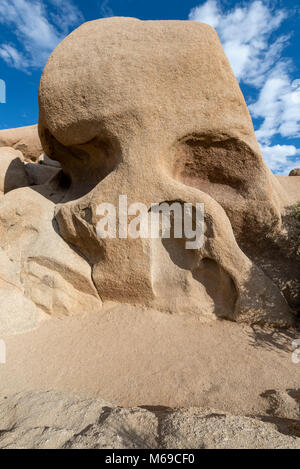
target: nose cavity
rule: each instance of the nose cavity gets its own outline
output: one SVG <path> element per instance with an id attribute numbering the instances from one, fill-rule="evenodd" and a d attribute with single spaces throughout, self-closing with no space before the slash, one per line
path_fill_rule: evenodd
<path id="1" fill-rule="evenodd" d="M 120 147 L 117 140 L 107 135 L 96 137 L 85 143 L 65 146 L 61 143 L 50 133 L 48 129 L 41 130 L 41 138 L 45 152 L 50 158 L 58 161 L 61 165 L 63 173 L 70 182 L 68 189 L 70 195 L 69 199 L 75 199 L 83 196 L 92 190 L 98 184 L 117 168 L 122 159 Z"/>

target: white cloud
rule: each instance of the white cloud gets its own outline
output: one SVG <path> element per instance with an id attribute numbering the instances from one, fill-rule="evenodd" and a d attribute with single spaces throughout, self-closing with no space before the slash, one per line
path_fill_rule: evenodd
<path id="1" fill-rule="evenodd" d="M 14 47 L 8 44 L 3 44 L 0 48 L 0 57 L 7 63 L 11 66 L 12 66 L 18 69 L 26 68 L 28 64 L 24 56 Z"/>
<path id="2" fill-rule="evenodd" d="M 215 28 L 221 24 L 222 17 L 218 3 L 214 0 L 209 0 L 202 5 L 196 7 L 192 9 L 189 15 L 189 19 L 196 21 L 203 22 L 210 25 Z"/>
<path id="3" fill-rule="evenodd" d="M 37 68 L 43 66 L 51 52 L 67 33 L 70 27 L 74 26 L 81 22 L 82 18 L 81 14 L 71 0 L 65 0 L 59 3 L 54 0 L 49 0 L 52 5 L 53 13 L 48 13 L 49 3 L 41 0 L 1 0 L 0 7 L 0 22 L 11 29 L 9 31 L 14 33 L 14 43 L 8 42 L 0 44 L 0 57 L 13 67 L 26 71 L 30 68 Z"/>
<path id="4" fill-rule="evenodd" d="M 61 30 L 64 35 L 68 34 L 70 30 L 70 27 L 72 27 L 83 21 L 83 16 L 79 9 L 73 4 L 72 0 L 48 0 L 49 3 L 53 5 L 54 11 L 49 15 L 54 25 Z"/>
<path id="5" fill-rule="evenodd" d="M 289 71 L 293 68 L 292 60 L 281 57 L 283 49 L 289 42 L 290 36 L 277 34 L 276 40 L 273 36 L 285 19 L 289 18 L 286 10 L 271 8 L 270 3 L 256 0 L 235 6 L 232 10 L 223 11 L 220 2 L 216 0 L 206 0 L 208 1 L 190 11 L 189 19 L 204 22 L 214 27 L 217 31 L 237 79 L 241 82 L 251 86 L 259 92 L 257 101 L 248 106 L 253 116 L 263 121 L 256 130 L 257 137 L 261 145 L 265 159 L 274 172 L 288 171 L 293 162 L 290 157 L 300 154 L 300 150 L 292 145 L 272 145 L 272 139 L 279 135 L 286 138 L 300 138 L 300 80 L 291 80 Z"/>
<path id="6" fill-rule="evenodd" d="M 249 106 L 250 111 L 254 117 L 262 118 L 263 122 L 256 132 L 257 137 L 260 142 L 267 143 L 271 141 L 272 137 L 278 134 L 284 137 L 300 137 L 300 106 L 299 91 L 300 87 L 294 85 L 295 81 L 292 82 L 289 76 L 282 71 L 276 69 L 267 79 L 259 94 L 258 100 Z"/>
<path id="7" fill-rule="evenodd" d="M 261 145 L 261 149 L 265 160 L 271 170 L 278 174 L 288 174 L 290 170 L 300 166 L 300 149 L 298 149 L 293 145 L 281 145 L 267 146 Z"/>
<path id="8" fill-rule="evenodd" d="M 242 7 L 237 6 L 233 10 L 223 13 L 220 5 L 217 0 L 208 0 L 202 5 L 193 9 L 190 13 L 189 18 L 191 20 L 203 22 L 211 25 L 216 29 L 235 74 L 238 80 L 256 86 L 260 85 L 263 81 L 264 75 L 272 66 L 281 53 L 283 46 L 288 42 L 288 37 L 283 35 L 276 40 L 270 43 L 270 38 L 272 34 L 280 25 L 287 15 L 285 11 L 279 10 L 274 12 L 259 0 L 253 1 Z"/>

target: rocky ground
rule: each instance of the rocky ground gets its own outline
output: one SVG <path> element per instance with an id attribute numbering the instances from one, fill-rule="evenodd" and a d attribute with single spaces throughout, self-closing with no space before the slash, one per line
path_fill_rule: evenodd
<path id="1" fill-rule="evenodd" d="M 275 402 L 274 415 L 269 417 L 249 417 L 229 414 L 206 408 L 183 408 L 175 409 L 158 407 L 146 408 L 140 407 L 124 408 L 111 405 L 105 401 L 80 398 L 68 393 L 48 392 L 44 393 L 24 393 L 0 400 L 0 448 L 25 448 L 44 449 L 48 448 L 73 449 L 91 448 L 102 449 L 164 449 L 245 448 L 300 449 L 300 393 L 293 397 L 276 395 L 269 398 Z M 276 408 L 278 413 L 282 412 L 290 418 L 276 417 Z M 279 407 L 284 400 L 284 409 Z"/>

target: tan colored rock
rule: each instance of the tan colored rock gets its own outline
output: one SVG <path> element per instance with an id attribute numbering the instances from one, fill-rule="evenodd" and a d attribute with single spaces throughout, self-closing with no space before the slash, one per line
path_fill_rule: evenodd
<path id="1" fill-rule="evenodd" d="M 14 334 L 23 333 L 36 328 L 42 320 L 46 318 L 42 311 L 41 311 L 31 299 L 26 297 L 20 277 L 19 265 L 8 257 L 4 250 L 0 247 L 0 306 L 0 334 Z"/>
<path id="2" fill-rule="evenodd" d="M 199 409 L 195 408 L 181 409 L 150 410 L 139 408 L 124 408 L 112 406 L 100 400 L 85 399 L 68 393 L 48 392 L 44 393 L 23 393 L 0 400 L 0 448 L 5 449 L 161 449 L 219 449 L 223 448 L 234 449 L 300 449 L 300 438 L 282 433 L 272 424 L 263 422 L 258 419 L 227 414 L 211 409 Z"/>
<path id="3" fill-rule="evenodd" d="M 38 134 L 38 129 L 36 124 L 31 126 L 21 127 L 13 129 L 0 130 L 0 147 L 4 146 L 7 147 L 12 147 L 22 152 L 26 161 L 37 161 L 42 151 L 41 143 Z"/>
<path id="4" fill-rule="evenodd" d="M 23 160 L 23 156 L 21 152 L 9 147 L 0 148 L 0 194 L 6 193 L 17 188 L 28 186 L 29 184 L 28 178 Z"/>
<path id="5" fill-rule="evenodd" d="M 281 199 L 283 210 L 292 206 L 300 201 L 300 176 L 288 177 L 290 176 L 276 176 L 277 181 L 282 191 L 281 194 Z"/>
<path id="6" fill-rule="evenodd" d="M 62 237 L 77 248 L 91 262 L 94 283 L 102 299 L 143 304 L 174 312 L 188 312 L 206 318 L 224 317 L 232 320 L 286 325 L 292 322 L 288 305 L 275 284 L 245 256 L 236 243 L 233 231 L 238 239 L 262 239 L 277 232 L 281 223 L 276 181 L 264 163 L 245 102 L 215 31 L 207 25 L 181 21 L 141 21 L 134 19 L 112 18 L 86 23 L 72 33 L 55 49 L 44 70 L 39 89 L 39 132 L 45 153 L 52 159 L 59 161 L 70 182 L 63 201 L 56 209 L 56 219 Z M 127 194 L 129 203 L 142 201 L 149 209 L 152 203 L 179 200 L 191 203 L 204 203 L 206 233 L 204 246 L 197 251 L 187 252 L 182 242 L 172 239 L 165 243 L 160 240 L 99 239 L 96 233 L 97 208 L 101 202 L 108 202 L 117 207 L 119 194 Z"/>
<path id="7" fill-rule="evenodd" d="M 7 194 L 0 199 L 0 251 L 1 255 L 0 274 L 0 289 L 1 309 L 0 332 L 3 334 L 20 332 L 37 326 L 39 321 L 53 315 L 84 314 L 88 311 L 92 312 L 100 309 L 102 304 L 91 279 L 91 269 L 87 262 L 74 251 L 58 234 L 53 219 L 55 204 L 38 192 L 38 185 L 35 189 L 29 188 L 18 189 Z"/>
<path id="8" fill-rule="evenodd" d="M 289 176 L 300 176 L 300 168 L 296 168 L 292 170 L 291 170 L 289 174 Z"/>
<path id="9" fill-rule="evenodd" d="M 83 432 L 86 428 L 95 423 L 104 412 L 106 403 L 100 400 L 95 400 L 79 398 L 74 396 L 57 392 L 50 392 L 46 393 L 24 393 L 0 400 L 0 432 L 3 437 L 0 441 L 0 447 L 21 448 L 59 448 L 77 433 Z"/>

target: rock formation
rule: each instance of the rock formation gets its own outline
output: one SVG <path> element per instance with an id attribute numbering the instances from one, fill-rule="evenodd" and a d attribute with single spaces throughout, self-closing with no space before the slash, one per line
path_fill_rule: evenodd
<path id="1" fill-rule="evenodd" d="M 102 299 L 144 304 L 175 312 L 184 310 L 206 317 L 224 317 L 251 322 L 267 322 L 283 325 L 292 321 L 288 305 L 277 287 L 238 247 L 233 232 L 238 240 L 261 239 L 275 235 L 281 227 L 280 198 L 277 182 L 264 163 L 255 137 L 251 120 L 242 95 L 214 30 L 208 26 L 190 22 L 144 22 L 133 19 L 114 18 L 87 23 L 75 31 L 58 46 L 47 63 L 40 83 L 39 98 L 40 111 L 39 132 L 45 153 L 51 158 L 60 162 L 69 182 L 62 201 L 56 208 L 55 216 L 61 236 L 79 250 L 91 264 L 93 281 Z M 176 238 L 163 243 L 159 240 L 99 239 L 96 233 L 97 208 L 102 201 L 118 205 L 119 194 L 126 194 L 129 202 L 142 202 L 150 208 L 150 204 L 179 200 L 194 204 L 205 203 L 206 244 L 197 252 L 186 253 Z M 76 68 L 81 80 L 72 72 Z"/>
<path id="2" fill-rule="evenodd" d="M 292 170 L 291 170 L 289 174 L 289 176 L 300 176 L 300 168 L 296 168 Z"/>
<path id="3" fill-rule="evenodd" d="M 293 318 L 288 304 L 275 283 L 243 253 L 238 244 L 274 239 L 281 227 L 280 203 L 283 191 L 263 161 L 245 102 L 214 30 L 206 25 L 190 22 L 155 22 L 113 18 L 86 23 L 71 34 L 55 49 L 44 70 L 39 89 L 39 133 L 46 156 L 62 165 L 62 171 L 47 165 L 46 174 L 33 164 L 25 166 L 29 186 L 35 184 L 34 190 L 26 188 L 5 196 L 1 203 L 2 232 L 7 229 L 7 220 L 19 215 L 21 198 L 22 223 L 16 223 L 2 243 L 3 256 L 7 255 L 7 238 L 12 252 L 22 253 L 17 266 L 21 276 L 10 282 L 23 288 L 25 302 L 33 303 L 33 309 L 50 314 L 71 314 L 79 308 L 88 311 L 90 302 L 74 304 L 55 299 L 57 275 L 74 286 L 74 265 L 86 264 L 79 290 L 91 295 L 99 303 L 110 300 L 144 305 L 171 312 L 195 314 L 206 319 L 219 317 L 239 321 L 267 323 L 284 326 L 292 324 Z M 153 203 L 180 201 L 192 204 L 203 203 L 205 210 L 205 241 L 201 248 L 189 252 L 179 239 L 99 239 L 96 229 L 98 219 L 97 208 L 102 201 L 118 207 L 119 194 L 126 194 L 129 203 L 136 202 L 145 204 L 150 211 Z M 46 232 L 49 246 L 58 244 L 64 252 L 59 253 L 60 262 L 49 249 L 46 256 L 43 240 Z M 33 263 L 41 266 L 34 274 L 36 287 L 32 290 L 28 265 Z M 36 240 L 33 254 L 26 248 L 33 235 Z M 18 178 L 25 178 L 24 168 L 19 161 Z M 36 205 L 38 215 L 33 219 L 30 205 Z M 14 188 L 27 184 L 16 179 Z M 40 296 L 49 298 L 46 305 L 40 301 Z M 11 162 L 7 175 L 14 170 Z M 47 183 L 52 170 L 55 176 Z M 48 295 L 41 294 L 45 287 Z"/>
<path id="4" fill-rule="evenodd" d="M 12 147 L 22 152 L 26 161 L 37 161 L 42 152 L 42 148 L 40 140 L 38 134 L 38 128 L 36 124 L 31 126 L 23 127 L 12 129 L 4 130 L 0 130 L 0 147 Z"/>

